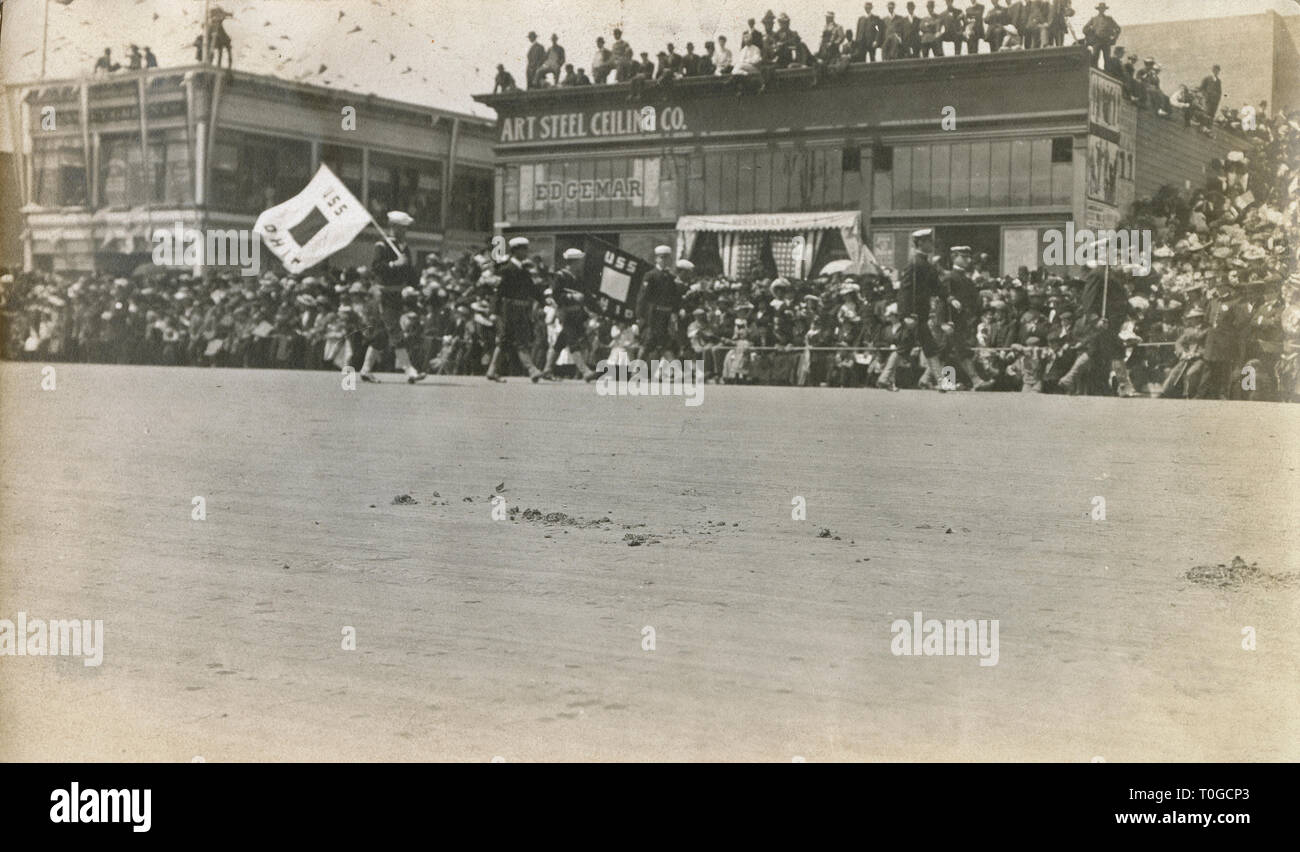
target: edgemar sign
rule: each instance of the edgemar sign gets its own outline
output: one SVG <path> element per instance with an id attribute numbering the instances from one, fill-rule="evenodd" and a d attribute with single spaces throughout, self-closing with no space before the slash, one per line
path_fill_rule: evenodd
<path id="1" fill-rule="evenodd" d="M 656 110 L 654 106 L 646 106 L 639 109 L 635 108 L 547 114 L 537 116 L 507 117 L 501 120 L 500 143 L 509 143 L 656 135 L 688 130 L 684 109 L 677 105 Z"/>

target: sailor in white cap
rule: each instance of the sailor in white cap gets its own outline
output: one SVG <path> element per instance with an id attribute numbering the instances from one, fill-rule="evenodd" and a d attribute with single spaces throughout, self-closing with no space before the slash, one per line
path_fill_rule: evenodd
<path id="1" fill-rule="evenodd" d="M 581 281 L 585 252 L 575 247 L 563 251 L 564 267 L 555 274 L 552 294 L 561 328 L 553 344 L 549 347 L 543 377 L 549 380 L 554 379 L 553 371 L 560 353 L 567 349 L 575 366 L 586 381 L 594 381 L 598 376 L 587 364 L 585 356 L 587 337 L 585 332 L 586 318 Z"/>
<path id="2" fill-rule="evenodd" d="M 641 344 L 635 358 L 647 362 L 663 358 L 666 353 L 669 360 L 675 360 L 676 349 L 672 327 L 673 318 L 680 312 L 684 315 L 680 289 L 673 271 L 673 250 L 664 244 L 655 249 L 655 268 L 645 276 L 637 299 L 636 312 L 641 332 Z"/>
<path id="3" fill-rule="evenodd" d="M 954 325 L 954 331 L 949 338 L 951 355 L 965 373 L 975 390 L 991 390 L 995 382 L 984 377 L 975 361 L 972 347 L 979 318 L 980 297 L 978 288 L 969 276 L 973 255 L 971 246 L 959 245 L 950 248 L 951 269 L 941 276 L 941 285 L 944 291 L 946 318 Z"/>
<path id="4" fill-rule="evenodd" d="M 514 352 L 534 383 L 540 380 L 542 373 L 535 365 L 529 353 L 533 339 L 533 307 L 542 298 L 529 270 L 524 265 L 530 244 L 526 237 L 517 236 L 508 240 L 509 258 L 497 270 L 498 281 L 494 312 L 496 316 L 496 343 L 486 376 L 490 381 L 505 382 L 500 376 L 507 350 Z"/>
<path id="5" fill-rule="evenodd" d="M 406 241 L 406 231 L 414 221 L 411 216 L 401 210 L 392 210 L 386 216 L 392 233 L 391 240 L 381 239 L 375 242 L 370 268 L 381 286 L 379 298 L 379 311 L 366 313 L 374 319 L 366 330 L 366 353 L 359 376 L 365 382 L 378 382 L 372 371 L 388 366 L 390 358 L 402 361 L 408 383 L 414 384 L 427 376 L 412 365 L 409 350 L 404 348 L 400 354 L 394 349 L 394 342 L 402 337 L 400 322 L 403 288 L 418 284 L 418 273 L 414 267 L 414 256 Z"/>
<path id="6" fill-rule="evenodd" d="M 930 256 L 933 251 L 933 229 L 925 228 L 913 232 L 911 236 L 912 250 L 911 261 L 902 273 L 898 297 L 899 313 L 907 324 L 914 327 L 932 382 L 941 392 L 947 390 L 941 381 L 942 369 L 938 356 L 939 347 L 931 332 L 929 324 L 931 298 L 943 295 L 938 273 L 930 261 Z"/>

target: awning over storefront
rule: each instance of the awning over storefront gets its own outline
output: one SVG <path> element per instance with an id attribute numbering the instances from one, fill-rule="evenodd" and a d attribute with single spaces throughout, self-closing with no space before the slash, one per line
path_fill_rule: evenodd
<path id="1" fill-rule="evenodd" d="M 700 233 L 716 234 L 725 274 L 732 277 L 743 275 L 759 255 L 765 243 L 769 245 L 780 274 L 803 278 L 817 273 L 813 266 L 828 230 L 839 234 L 850 262 L 849 271 L 855 274 L 878 273 L 880 267 L 862 239 L 861 211 L 683 216 L 677 222 L 678 256 L 690 257 Z M 780 239 L 780 235 L 789 235 L 788 239 Z"/>

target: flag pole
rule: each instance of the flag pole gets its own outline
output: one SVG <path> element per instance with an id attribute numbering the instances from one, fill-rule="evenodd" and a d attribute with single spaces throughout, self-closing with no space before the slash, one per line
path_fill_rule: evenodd
<path id="1" fill-rule="evenodd" d="M 43 82 L 46 72 L 46 62 L 48 38 L 48 27 L 49 5 L 50 0 L 45 0 L 41 55 L 41 71 L 40 78 Z"/>
<path id="2" fill-rule="evenodd" d="M 210 0 L 204 0 L 204 5 L 202 25 L 202 45 L 201 49 L 202 55 L 201 60 L 204 65 L 209 64 L 210 60 L 209 52 L 210 50 L 209 35 L 210 25 Z"/>
<path id="3" fill-rule="evenodd" d="M 1101 314 L 1101 318 L 1105 320 L 1107 316 L 1106 310 L 1108 297 L 1109 275 L 1109 263 L 1107 263 L 1104 268 L 1104 277 L 1103 298 Z"/>
<path id="4" fill-rule="evenodd" d="M 398 257 L 405 257 L 405 253 L 400 250 L 389 236 L 380 225 L 373 215 L 367 211 L 370 220 L 376 228 L 387 244 Z"/>

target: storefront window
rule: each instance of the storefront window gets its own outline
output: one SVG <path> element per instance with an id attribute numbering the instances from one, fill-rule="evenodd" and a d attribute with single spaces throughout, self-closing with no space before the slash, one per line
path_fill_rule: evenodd
<path id="1" fill-rule="evenodd" d="M 358 199 L 363 198 L 362 167 L 363 153 L 361 148 L 335 145 L 322 145 L 321 150 L 321 163 L 330 169 Z"/>
<path id="2" fill-rule="evenodd" d="M 79 141 L 35 140 L 33 144 L 33 160 L 34 176 L 33 197 L 38 205 L 51 207 L 87 205 L 88 199 L 84 150 Z"/>
<path id="3" fill-rule="evenodd" d="M 461 166 L 457 166 L 453 180 L 449 228 L 485 232 L 492 230 L 493 216 L 493 175 L 491 170 Z"/>
<path id="4" fill-rule="evenodd" d="M 99 205 L 105 207 L 128 207 L 143 204 L 181 204 L 192 200 L 190 163 L 184 129 L 150 132 L 147 171 L 138 133 L 104 136 L 101 141 L 99 169 Z"/>
<path id="5" fill-rule="evenodd" d="M 309 141 L 259 135 L 219 129 L 212 153 L 211 205 L 231 212 L 258 213 L 293 196 L 302 190 L 310 178 L 311 146 Z"/>
<path id="6" fill-rule="evenodd" d="M 1030 206 L 1031 202 L 1031 143 L 1026 140 L 1018 139 L 1012 141 L 1010 155 L 1010 194 L 1009 205 L 1017 207 Z"/>
<path id="7" fill-rule="evenodd" d="M 443 166 L 440 162 L 371 151 L 368 170 L 369 210 L 378 219 L 391 210 L 402 210 L 415 218 L 414 231 L 442 231 L 441 211 L 443 187 Z"/>
<path id="8" fill-rule="evenodd" d="M 1015 140 L 925 145 L 911 145 L 877 149 L 874 156 L 874 209 L 876 213 L 916 210 L 984 209 L 992 207 L 1016 208 L 1069 205 L 1073 194 L 1073 164 L 1059 159 L 1060 140 L 1044 139 Z"/>

